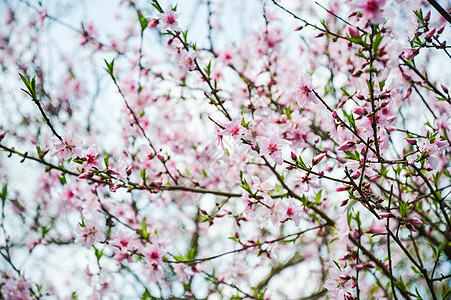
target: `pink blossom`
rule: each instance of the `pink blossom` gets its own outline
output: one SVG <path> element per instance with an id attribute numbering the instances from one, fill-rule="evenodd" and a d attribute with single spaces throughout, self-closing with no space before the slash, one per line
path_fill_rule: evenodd
<path id="1" fill-rule="evenodd" d="M 1 281 L 2 285 L 1 290 L 1 294 L 5 299 L 18 300 L 24 300 L 33 299 L 35 298 L 30 296 L 31 286 L 30 282 L 26 281 L 22 276 L 15 278 L 13 276 L 4 274 L 0 274 L 4 277 Z"/>
<path id="2" fill-rule="evenodd" d="M 292 89 L 291 94 L 295 99 L 300 107 L 304 107 L 305 106 L 310 102 L 314 103 L 318 103 L 318 100 L 313 92 L 312 81 L 311 77 L 308 75 L 299 75 L 299 76 L 294 88 Z"/>
<path id="3" fill-rule="evenodd" d="M 255 176 L 253 176 L 251 177 L 251 181 L 252 181 L 250 186 L 253 191 L 255 190 L 256 191 L 265 192 L 269 191 L 273 189 L 272 185 L 270 184 L 270 180 L 267 180 L 263 182 L 261 182 L 259 178 Z"/>
<path id="4" fill-rule="evenodd" d="M 153 270 L 156 271 L 163 265 L 163 256 L 164 252 L 163 252 L 161 247 L 158 245 L 154 243 L 155 244 L 149 245 L 143 250 L 143 253 L 147 262 L 151 265 Z"/>
<path id="5" fill-rule="evenodd" d="M 387 232 L 386 226 L 387 222 L 386 220 L 382 219 L 377 219 L 375 220 L 373 219 L 369 229 L 367 231 L 368 233 L 377 234 L 386 234 Z"/>
<path id="6" fill-rule="evenodd" d="M 310 187 L 314 189 L 318 189 L 322 187 L 322 185 L 318 184 L 317 180 L 318 178 L 319 177 L 315 175 L 310 173 L 303 174 L 305 173 L 298 171 L 293 179 L 293 184 L 297 185 L 295 186 L 300 186 L 306 192 L 310 191 Z"/>
<path id="7" fill-rule="evenodd" d="M 286 204 L 286 213 L 285 218 L 289 218 L 292 219 L 296 226 L 299 226 L 300 222 L 300 218 L 299 216 L 302 211 L 303 211 L 302 208 L 297 206 L 293 205 L 292 201 L 289 201 L 287 206 Z"/>
<path id="8" fill-rule="evenodd" d="M 355 2 L 360 2 L 355 6 L 360 9 L 364 15 L 365 18 L 373 23 L 383 23 L 384 19 L 382 13 L 383 7 L 385 4 L 386 0 L 370 0 L 366 1 L 357 1 Z"/>
<path id="9" fill-rule="evenodd" d="M 95 242 L 102 242 L 105 240 L 105 236 L 100 225 L 97 222 L 95 218 L 91 220 L 84 220 L 84 224 L 80 225 L 77 229 L 77 236 L 75 240 L 75 244 L 83 244 L 86 248 L 90 248 Z"/>
<path id="10" fill-rule="evenodd" d="M 182 70 L 186 72 L 188 71 L 192 71 L 196 69 L 195 61 L 197 54 L 196 52 L 192 51 L 187 52 L 187 51 L 182 50 L 177 54 L 176 59 L 176 61 L 179 66 Z"/>
<path id="11" fill-rule="evenodd" d="M 324 286 L 329 292 L 332 298 L 339 300 L 346 299 L 346 295 L 353 290 L 351 276 L 350 277 L 351 268 L 347 267 L 344 269 L 340 270 L 334 266 L 331 266 L 329 269 L 330 278 L 326 281 Z"/>
<path id="12" fill-rule="evenodd" d="M 162 23 L 162 26 L 163 30 L 173 29 L 174 30 L 178 29 L 177 17 L 178 18 L 180 13 L 176 13 L 169 5 L 168 7 L 165 12 L 166 13 L 162 13 L 158 14 L 159 17 Z"/>
<path id="13" fill-rule="evenodd" d="M 282 154 L 281 150 L 284 146 L 289 145 L 292 143 L 284 139 L 279 138 L 278 134 L 274 133 L 274 134 L 269 137 L 270 138 L 264 137 L 258 137 L 257 139 L 260 149 L 260 155 L 265 156 L 265 155 L 269 155 L 277 164 L 281 165 L 283 162 Z"/>
<path id="14" fill-rule="evenodd" d="M 228 123 L 224 125 L 225 129 L 223 129 L 220 133 L 221 135 L 226 136 L 231 136 L 235 139 L 239 139 L 243 133 L 245 129 L 244 128 L 241 124 L 241 119 L 239 119 Z"/>
<path id="15" fill-rule="evenodd" d="M 287 209 L 285 203 L 280 199 L 274 199 L 269 196 L 270 195 L 264 194 L 263 195 L 265 204 L 267 205 L 266 209 L 263 215 L 265 217 L 269 216 L 273 225 L 274 225 L 283 220 L 284 216 L 286 215 Z"/>
<path id="16" fill-rule="evenodd" d="M 351 148 L 355 145 L 355 142 L 353 141 L 346 141 L 337 148 L 337 151 L 345 151 Z"/>
<path id="17" fill-rule="evenodd" d="M 57 157 L 60 163 L 71 158 L 76 157 L 83 157 L 83 150 L 79 147 L 84 143 L 80 138 L 72 136 L 72 134 L 67 130 L 62 140 L 57 139 L 59 138 L 53 137 L 52 140 L 56 151 L 53 155 Z"/>
<path id="18" fill-rule="evenodd" d="M 90 148 L 88 148 L 83 156 L 83 157 L 85 160 L 83 163 L 83 167 L 86 168 L 86 169 L 92 167 L 90 166 L 95 166 L 99 167 L 100 165 L 97 159 L 98 159 L 98 148 L 95 144 L 88 147 Z"/>

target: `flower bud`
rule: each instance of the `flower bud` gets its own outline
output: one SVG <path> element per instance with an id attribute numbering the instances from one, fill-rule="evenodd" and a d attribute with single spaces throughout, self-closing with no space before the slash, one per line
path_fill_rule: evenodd
<path id="1" fill-rule="evenodd" d="M 430 19 L 431 13 L 431 11 L 428 11 L 425 16 L 424 19 L 427 23 Z"/>
<path id="2" fill-rule="evenodd" d="M 349 200 L 350 199 L 345 199 L 347 200 L 342 201 L 340 205 L 340 207 L 342 207 L 346 205 L 347 205 L 347 204 Z"/>
<path id="3" fill-rule="evenodd" d="M 431 29 L 430 29 L 426 36 L 425 35 L 425 40 L 430 41 L 435 33 L 436 32 L 436 28 L 435 27 Z"/>
<path id="4" fill-rule="evenodd" d="M 449 91 L 447 87 L 442 84 L 441 83 L 441 87 L 443 91 L 447 94 L 449 93 Z M 1 141 L 1 137 L 0 139 Z"/>
<path id="5" fill-rule="evenodd" d="M 366 109 L 361 107 L 359 107 L 355 109 L 354 112 L 356 114 L 362 116 L 366 115 L 368 113 Z"/>
<path id="6" fill-rule="evenodd" d="M 353 27 L 349 26 L 348 28 L 348 32 L 351 38 L 358 38 L 360 37 L 357 29 Z"/>
<path id="7" fill-rule="evenodd" d="M 445 24 L 444 24 L 438 29 L 437 33 L 439 34 L 443 33 L 443 32 L 445 28 Z"/>
<path id="8" fill-rule="evenodd" d="M 406 138 L 406 141 L 411 145 L 416 145 L 417 143 L 418 142 L 414 139 L 410 138 Z"/>
<path id="9" fill-rule="evenodd" d="M 319 163 L 326 155 L 325 153 L 322 153 L 316 156 L 312 159 L 312 164 L 315 165 Z"/>

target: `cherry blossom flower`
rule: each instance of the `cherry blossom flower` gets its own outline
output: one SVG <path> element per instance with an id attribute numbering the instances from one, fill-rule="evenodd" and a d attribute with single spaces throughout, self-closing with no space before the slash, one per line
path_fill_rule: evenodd
<path id="1" fill-rule="evenodd" d="M 256 176 L 252 176 L 251 179 L 251 186 L 250 184 L 251 190 L 253 190 L 262 192 L 266 192 L 269 191 L 273 189 L 272 185 L 270 184 L 270 180 L 265 180 L 267 181 L 262 182 L 259 180 L 261 179 Z"/>
<path id="2" fill-rule="evenodd" d="M 267 194 L 263 194 L 264 201 L 267 206 L 264 213 L 263 212 L 263 217 L 267 217 L 269 216 L 272 223 L 274 225 L 283 220 L 284 216 L 285 216 L 287 211 L 286 204 L 280 199 L 274 199 L 268 195 Z"/>
<path id="3" fill-rule="evenodd" d="M 384 19 L 382 14 L 383 12 L 383 7 L 385 4 L 386 0 L 370 0 L 366 1 L 357 1 L 355 2 L 360 2 L 354 6 L 361 10 L 364 15 L 365 18 L 373 23 L 379 24 L 384 22 Z"/>
<path id="4" fill-rule="evenodd" d="M 326 281 L 324 286 L 329 292 L 333 300 L 334 299 L 341 300 L 346 299 L 347 295 L 350 294 L 353 289 L 352 281 L 350 276 L 351 268 L 347 267 L 340 271 L 336 266 L 331 266 L 329 269 L 330 278 Z"/>
<path id="5" fill-rule="evenodd" d="M 33 299 L 30 294 L 31 284 L 26 280 L 22 276 L 18 278 L 14 278 L 12 275 L 0 274 L 4 276 L 1 281 L 2 285 L 1 290 L 1 295 L 7 299 L 18 299 L 24 300 Z"/>
<path id="6" fill-rule="evenodd" d="M 299 216 L 302 211 L 303 211 L 302 208 L 297 206 L 293 205 L 292 201 L 288 201 L 288 203 L 286 206 L 286 213 L 285 218 L 289 218 L 292 219 L 296 226 L 299 226 L 300 222 L 300 218 Z"/>
<path id="7" fill-rule="evenodd" d="M 284 139 L 279 138 L 278 134 L 274 132 L 274 134 L 269 137 L 270 138 L 264 137 L 258 137 L 257 139 L 260 149 L 260 155 L 264 156 L 269 155 L 277 164 L 281 165 L 283 162 L 282 154 L 281 150 L 284 146 L 289 145 L 292 143 Z"/>
<path id="8" fill-rule="evenodd" d="M 52 155 L 57 156 L 60 164 L 65 160 L 75 157 L 83 157 L 83 150 L 79 147 L 84 143 L 79 137 L 72 136 L 71 132 L 66 131 L 64 136 L 62 140 L 57 139 L 59 138 L 53 137 L 52 139 L 56 152 Z"/>
<path id="9" fill-rule="evenodd" d="M 97 223 L 96 219 L 92 219 L 90 220 L 84 220 L 84 226 L 80 225 L 77 229 L 77 236 L 75 240 L 76 245 L 77 244 L 81 244 L 85 245 L 86 248 L 90 248 L 96 242 L 102 242 L 105 240 L 105 236 L 100 225 Z"/>
<path id="10" fill-rule="evenodd" d="M 373 219 L 369 229 L 366 231 L 367 233 L 378 234 L 386 234 L 387 232 L 387 227 L 386 229 L 387 221 L 383 219 L 377 219 L 375 220 Z"/>
<path id="11" fill-rule="evenodd" d="M 223 129 L 220 133 L 221 135 L 226 136 L 231 136 L 235 139 L 239 139 L 243 133 L 244 132 L 244 128 L 241 124 L 241 119 L 239 119 L 228 123 L 224 125 L 225 129 Z"/>
<path id="12" fill-rule="evenodd" d="M 92 167 L 90 166 L 95 166 L 99 167 L 100 165 L 98 161 L 97 162 L 98 156 L 98 146 L 94 144 L 94 145 L 89 146 L 89 148 L 88 148 L 83 156 L 83 157 L 85 160 L 83 163 L 83 167 L 86 168 L 86 169 Z"/>
<path id="13" fill-rule="evenodd" d="M 166 13 L 162 13 L 158 14 L 159 17 L 162 24 L 162 29 L 165 30 L 171 29 L 174 30 L 178 29 L 177 17 L 178 18 L 179 17 L 179 13 L 175 12 L 169 5 L 168 7 L 165 12 Z"/>
<path id="14" fill-rule="evenodd" d="M 300 186 L 306 192 L 310 191 L 310 187 L 314 189 L 318 189 L 322 187 L 323 186 L 317 183 L 318 176 L 309 173 L 305 174 L 298 170 L 293 179 L 293 183 L 297 186 Z"/>
<path id="15" fill-rule="evenodd" d="M 294 88 L 292 89 L 291 94 L 295 99 L 300 107 L 304 107 L 305 106 L 310 102 L 314 103 L 318 103 L 318 100 L 313 92 L 312 81 L 311 77 L 308 75 L 304 75 L 300 74 Z"/>
<path id="16" fill-rule="evenodd" d="M 197 53 L 193 51 L 185 52 L 187 51 L 182 50 L 177 54 L 176 58 L 176 62 L 184 72 L 196 70 L 195 60 Z"/>

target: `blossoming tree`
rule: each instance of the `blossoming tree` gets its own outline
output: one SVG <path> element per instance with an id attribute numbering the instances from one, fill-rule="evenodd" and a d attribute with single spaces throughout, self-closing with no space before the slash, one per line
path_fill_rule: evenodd
<path id="1" fill-rule="evenodd" d="M 1 299 L 194 299 L 449 299 L 451 273 L 450 162 L 451 98 L 449 94 L 451 56 L 446 41 L 451 19 L 446 6 L 435 1 L 298 1 L 184 1 L 180 2 L 125 0 L 96 9 L 96 18 L 73 21 L 66 12 L 84 10 L 69 1 L 52 6 L 40 1 L 7 1 L 0 3 L 0 92 L 0 203 Z M 117 18 L 107 14 L 117 5 Z"/>

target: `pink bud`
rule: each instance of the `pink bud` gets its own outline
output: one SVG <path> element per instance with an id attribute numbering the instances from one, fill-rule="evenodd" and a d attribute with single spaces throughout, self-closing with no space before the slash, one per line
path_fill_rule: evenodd
<path id="1" fill-rule="evenodd" d="M 7 132 L 6 131 L 4 132 L 0 135 L 0 141 L 4 138 Z"/>
<path id="2" fill-rule="evenodd" d="M 336 110 L 333 110 L 332 115 L 334 118 L 337 118 L 338 115 Z"/>
<path id="3" fill-rule="evenodd" d="M 155 18 L 152 19 L 148 21 L 150 21 L 147 26 L 150 29 L 152 29 L 158 26 L 159 22 L 159 20 Z"/>
<path id="4" fill-rule="evenodd" d="M 348 32 L 351 38 L 359 38 L 359 34 L 357 29 L 353 27 L 349 26 L 351 27 L 348 27 Z"/>
<path id="5" fill-rule="evenodd" d="M 340 207 L 342 207 L 346 205 L 347 205 L 347 204 L 349 200 L 350 199 L 345 199 L 347 200 L 342 201 L 340 205 Z"/>
<path id="6" fill-rule="evenodd" d="M 163 179 L 161 176 L 160 178 L 152 182 L 152 184 L 156 186 L 160 186 L 162 184 L 163 180 Z"/>
<path id="7" fill-rule="evenodd" d="M 406 53 L 402 53 L 403 57 L 404 57 L 409 60 L 413 58 L 419 54 L 419 50 L 417 49 L 412 49 L 410 50 Z M 409 78 L 405 78 L 408 79 L 410 79 L 410 75 Z M 404 77 L 406 77 L 405 75 Z"/>
<path id="8" fill-rule="evenodd" d="M 390 125 L 386 126 L 385 128 L 388 132 L 392 132 L 397 131 L 397 127 Z"/>
<path id="9" fill-rule="evenodd" d="M 406 141 L 411 145 L 416 145 L 417 143 L 418 142 L 414 139 L 410 138 L 406 138 Z"/>
<path id="10" fill-rule="evenodd" d="M 336 149 L 339 151 L 344 151 L 349 149 L 355 145 L 355 142 L 351 141 L 347 141 L 341 145 Z"/>
<path id="11" fill-rule="evenodd" d="M 354 112 L 354 113 L 358 115 L 363 116 L 367 114 L 367 110 L 365 108 L 359 107 L 355 109 Z"/>
<path id="12" fill-rule="evenodd" d="M 109 188 L 111 192 L 116 192 L 117 188 L 121 185 L 119 184 L 115 183 L 117 184 L 110 184 Z"/>
<path id="13" fill-rule="evenodd" d="M 352 176 L 353 179 L 356 179 L 360 177 L 361 173 L 362 172 L 359 171 L 355 172 Z"/>
<path id="14" fill-rule="evenodd" d="M 417 225 L 421 225 L 424 224 L 422 221 L 415 217 L 407 219 L 412 223 Z"/>
<path id="15" fill-rule="evenodd" d="M 86 179 L 90 177 L 90 176 L 89 172 L 85 172 L 81 174 L 77 177 L 80 179 Z"/>
<path id="16" fill-rule="evenodd" d="M 348 190 L 350 188 L 347 186 L 341 186 L 335 189 L 337 190 L 335 191 L 339 192 Z"/>
<path id="17" fill-rule="evenodd" d="M 437 33 L 439 34 L 443 33 L 443 32 L 445 28 L 445 24 L 444 24 L 438 29 Z"/>
<path id="18" fill-rule="evenodd" d="M 434 28 L 430 29 L 426 36 L 425 35 L 425 40 L 429 40 L 428 41 L 432 38 L 436 31 L 436 30 L 435 26 Z"/>
<path id="19" fill-rule="evenodd" d="M 364 264 L 358 264 L 357 263 L 356 268 L 358 271 L 362 270 L 364 266 L 362 265 Z"/>
<path id="20" fill-rule="evenodd" d="M 441 83 L 441 87 L 446 94 L 450 93 L 449 92 L 448 88 L 442 84 Z"/>
<path id="21" fill-rule="evenodd" d="M 130 166 L 126 169 L 126 171 L 127 175 L 131 175 L 133 167 L 132 165 Z"/>
<path id="22" fill-rule="evenodd" d="M 431 13 L 431 11 L 428 11 L 425 16 L 424 19 L 427 23 L 430 19 Z"/>
<path id="23" fill-rule="evenodd" d="M 364 266 L 367 268 L 375 268 L 375 265 L 373 263 L 369 262 L 367 262 L 367 264 L 366 262 Z"/>
<path id="24" fill-rule="evenodd" d="M 349 280 L 351 277 L 348 275 L 340 275 L 339 278 L 343 280 Z"/>
<path id="25" fill-rule="evenodd" d="M 297 157 L 295 153 L 293 152 L 291 152 L 291 159 L 295 161 L 297 160 Z"/>
<path id="26" fill-rule="evenodd" d="M 157 155 L 157 156 L 160 161 L 163 161 L 164 160 L 164 156 L 160 154 Z"/>
<path id="27" fill-rule="evenodd" d="M 315 165 L 322 161 L 322 160 L 326 155 L 327 154 L 324 153 L 320 154 L 316 156 L 312 159 L 312 164 Z"/>

